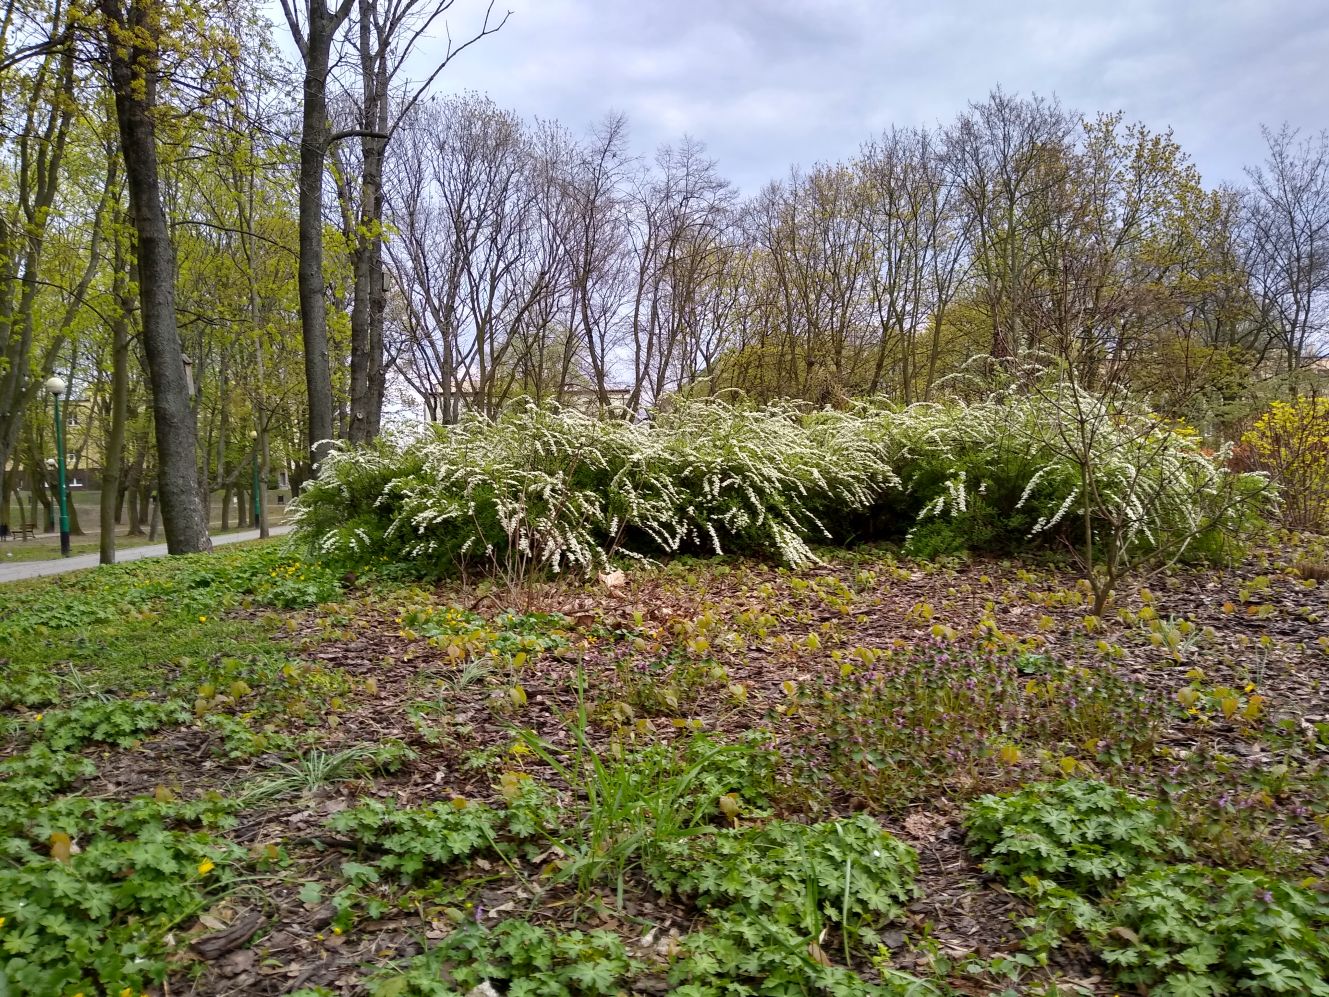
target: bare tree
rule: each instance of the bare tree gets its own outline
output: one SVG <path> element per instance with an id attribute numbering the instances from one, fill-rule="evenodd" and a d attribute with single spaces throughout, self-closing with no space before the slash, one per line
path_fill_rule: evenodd
<path id="1" fill-rule="evenodd" d="M 966 231 L 956 204 L 955 189 L 946 176 L 933 134 L 925 130 L 892 130 L 864 148 L 858 167 L 866 190 L 867 225 L 872 242 L 873 264 L 869 276 L 871 302 L 878 329 L 877 357 L 868 393 L 876 393 L 891 387 L 905 403 L 928 398 L 936 378 L 946 312 L 959 286 L 966 257 Z M 893 355 L 897 367 L 895 379 L 888 383 L 884 376 Z"/>
<path id="2" fill-rule="evenodd" d="M 1300 132 L 1285 125 L 1278 131 L 1262 129 L 1269 150 L 1264 164 L 1247 169 L 1251 185 L 1247 221 L 1252 281 L 1272 339 L 1282 351 L 1286 372 L 1293 376 L 1303 365 L 1329 355 L 1329 195 L 1329 131 L 1302 138 Z"/>
<path id="3" fill-rule="evenodd" d="M 703 335 L 698 327 L 708 318 L 702 306 L 703 288 L 716 277 L 726 258 L 718 250 L 731 221 L 734 191 L 718 174 L 714 161 L 705 157 L 703 145 L 687 138 L 676 148 L 665 145 L 656 156 L 656 172 L 639 180 L 633 199 L 636 217 L 631 236 L 636 280 L 631 315 L 632 385 L 626 408 L 634 412 L 644 400 L 652 401 L 682 383 L 687 343 L 698 341 Z"/>
<path id="4" fill-rule="evenodd" d="M 569 326 L 580 339 L 598 402 L 607 407 L 616 351 L 621 341 L 624 313 L 632 282 L 629 259 L 630 211 L 626 186 L 631 165 L 627 157 L 627 121 L 622 115 L 611 115 L 599 124 L 585 143 L 578 146 L 564 182 L 565 209 L 558 214 L 559 237 L 570 273 Z"/>
<path id="5" fill-rule="evenodd" d="M 1033 291 L 1029 260 L 1035 220 L 1029 209 L 1033 200 L 1059 180 L 1056 164 L 1062 161 L 1077 121 L 1056 102 L 1038 98 L 1022 99 L 996 89 L 983 104 L 974 104 L 944 133 L 947 164 L 969 217 L 973 273 L 977 281 L 976 292 L 986 309 L 991 329 L 990 355 L 1005 359 L 1028 345 L 1025 319 L 1029 297 Z"/>
<path id="6" fill-rule="evenodd" d="M 527 391 L 531 350 L 543 350 L 554 327 L 565 262 L 561 244 L 548 227 L 544 201 L 552 192 L 543 178 L 548 169 L 517 117 L 480 98 L 464 98 L 421 107 L 404 133 L 398 183 L 389 200 L 399 239 L 388 245 L 396 281 L 403 298 L 407 348 L 402 357 L 402 373 L 438 406 L 430 415 L 451 422 L 462 396 L 480 411 L 493 412 L 514 390 Z"/>

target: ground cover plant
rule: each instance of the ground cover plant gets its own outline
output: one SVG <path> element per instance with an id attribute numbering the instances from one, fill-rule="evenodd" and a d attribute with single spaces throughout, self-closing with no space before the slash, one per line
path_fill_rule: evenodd
<path id="1" fill-rule="evenodd" d="M 11 992 L 386 995 L 498 993 L 887 994 L 1313 993 L 1323 971 L 1329 812 L 1326 587 L 1301 567 L 1326 559 L 1323 539 L 1284 533 L 1230 566 L 1179 565 L 1119 590 L 1111 613 L 1092 614 L 1093 591 L 1072 565 L 1047 559 L 911 558 L 895 547 L 810 548 L 820 563 L 793 570 L 763 559 L 679 557 L 598 580 L 420 583 L 390 564 L 347 569 L 276 543 L 6 587 L 0 626 L 0 966 Z"/>
<path id="2" fill-rule="evenodd" d="M 1103 783 L 1070 781 L 1052 785 L 1032 786 L 1007 796 L 982 798 L 972 803 L 967 818 L 970 845 L 989 857 L 983 867 L 1032 899 L 1037 913 L 1025 920 L 1038 944 L 1056 945 L 1072 929 L 1090 940 L 1119 982 L 1148 987 L 1151 993 L 1180 996 L 1231 992 L 1324 994 L 1329 991 L 1329 902 L 1323 894 L 1258 870 L 1216 869 L 1181 863 L 1187 847 L 1149 803 Z"/>

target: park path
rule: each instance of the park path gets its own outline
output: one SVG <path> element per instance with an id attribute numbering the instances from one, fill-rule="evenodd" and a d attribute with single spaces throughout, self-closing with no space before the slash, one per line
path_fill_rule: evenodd
<path id="1" fill-rule="evenodd" d="M 99 554 L 92 553 L 46 561 L 21 562 L 7 565 L 0 561 L 0 583 L 56 574 L 99 566 Z M 131 547 L 117 552 L 117 563 L 168 555 L 167 547 L 164 543 L 144 546 Z M 211 543 L 215 546 L 258 539 L 259 535 L 257 529 L 214 536 Z M 279 536 L 291 532 L 293 525 L 273 526 L 269 531 L 271 536 Z"/>

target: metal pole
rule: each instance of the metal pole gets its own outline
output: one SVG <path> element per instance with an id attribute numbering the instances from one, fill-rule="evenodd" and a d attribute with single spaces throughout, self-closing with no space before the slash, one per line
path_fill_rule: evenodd
<path id="1" fill-rule="evenodd" d="M 60 397 L 58 393 L 53 395 L 55 410 L 55 423 L 57 450 L 60 521 L 60 543 L 62 556 L 66 557 L 70 556 L 70 530 L 68 510 L 68 500 L 66 482 L 66 462 L 63 430 L 60 409 Z"/>

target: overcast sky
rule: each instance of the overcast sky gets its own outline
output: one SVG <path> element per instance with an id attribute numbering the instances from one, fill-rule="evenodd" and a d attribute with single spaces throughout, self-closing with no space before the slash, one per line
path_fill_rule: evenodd
<path id="1" fill-rule="evenodd" d="M 1170 125 L 1209 183 L 1241 181 L 1243 165 L 1262 157 L 1259 123 L 1290 123 L 1316 132 L 1329 124 L 1329 0 L 751 0 L 495 0 L 495 7 L 514 11 L 504 30 L 463 53 L 440 79 L 439 91 L 477 90 L 526 116 L 553 117 L 578 130 L 613 110 L 628 114 L 634 153 L 645 154 L 686 134 L 703 141 L 726 175 L 749 194 L 796 162 L 804 165 L 849 157 L 863 140 L 889 125 L 944 123 L 999 84 L 1008 91 L 1058 96 L 1066 106 L 1086 113 L 1116 109 L 1159 130 Z M 450 17 L 454 36 L 476 23 L 485 0 L 457 0 Z"/>

